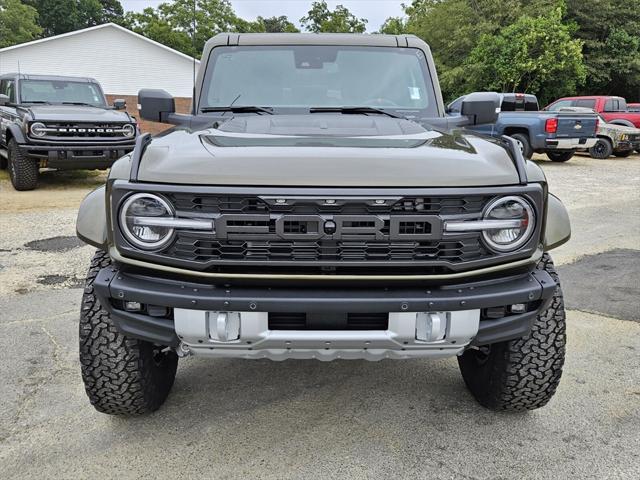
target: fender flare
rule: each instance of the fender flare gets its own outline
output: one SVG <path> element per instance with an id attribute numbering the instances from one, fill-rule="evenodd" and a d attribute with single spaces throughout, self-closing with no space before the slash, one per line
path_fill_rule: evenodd
<path id="1" fill-rule="evenodd" d="M 79 209 L 76 224 L 76 234 L 81 241 L 100 249 L 107 250 L 108 246 L 107 225 L 106 198 L 106 186 L 101 186 L 89 193 L 83 200 Z"/>
<path id="2" fill-rule="evenodd" d="M 23 130 L 16 124 L 12 124 L 7 127 L 7 134 L 6 142 L 7 146 L 8 144 L 9 133 L 13 139 L 14 138 L 18 144 L 23 144 L 27 143 L 24 134 Z"/>
<path id="3" fill-rule="evenodd" d="M 546 220 L 544 234 L 544 250 L 550 250 L 559 246 L 569 241 L 571 234 L 571 230 L 570 221 L 567 209 L 557 197 L 548 193 Z"/>
<path id="4" fill-rule="evenodd" d="M 633 127 L 635 128 L 635 126 L 632 122 L 625 119 L 615 119 L 607 123 L 624 126 Z"/>

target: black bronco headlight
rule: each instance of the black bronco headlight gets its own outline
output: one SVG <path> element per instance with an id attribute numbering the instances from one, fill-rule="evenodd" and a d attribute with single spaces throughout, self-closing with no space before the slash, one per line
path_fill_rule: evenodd
<path id="1" fill-rule="evenodd" d="M 518 196 L 509 196 L 496 199 L 487 205 L 483 214 L 483 221 L 493 223 L 496 228 L 483 229 L 483 238 L 486 244 L 493 250 L 499 252 L 507 252 L 516 250 L 525 244 L 530 238 L 535 226 L 535 216 L 534 209 L 528 201 Z"/>
<path id="2" fill-rule="evenodd" d="M 134 137 L 136 133 L 136 129 L 135 125 L 131 124 L 124 124 L 122 128 L 122 132 L 124 136 L 129 138 Z"/>
<path id="3" fill-rule="evenodd" d="M 47 134 L 46 125 L 40 122 L 34 122 L 30 124 L 30 132 L 32 136 L 37 137 L 43 137 Z"/>
<path id="4" fill-rule="evenodd" d="M 171 241 L 174 233 L 173 220 L 175 220 L 173 207 L 163 197 L 149 193 L 137 193 L 126 198 L 121 207 L 119 217 L 120 227 L 126 239 L 136 247 L 146 250 L 158 250 Z"/>

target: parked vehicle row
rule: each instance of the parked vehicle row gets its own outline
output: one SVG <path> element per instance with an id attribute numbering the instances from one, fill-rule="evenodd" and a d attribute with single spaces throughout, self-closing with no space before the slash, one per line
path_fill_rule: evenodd
<path id="1" fill-rule="evenodd" d="M 468 127 L 472 130 L 494 136 L 508 135 L 516 140 L 525 158 L 530 159 L 534 153 L 545 153 L 550 160 L 557 162 L 564 162 L 570 159 L 578 149 L 589 149 L 597 143 L 596 133 L 598 125 L 598 116 L 592 112 L 570 112 L 560 111 L 548 112 L 540 111 L 537 99 L 534 95 L 512 94 L 501 94 L 500 112 L 496 123 Z M 459 115 L 460 111 L 459 106 L 465 97 L 460 97 L 450 104 L 447 110 L 450 115 Z"/>
<path id="2" fill-rule="evenodd" d="M 495 123 L 469 127 L 475 131 L 493 136 L 508 135 L 515 139 L 520 147 L 525 158 L 531 158 L 534 153 L 545 153 L 551 161 L 562 162 L 569 160 L 576 151 L 588 151 L 593 158 L 605 159 L 611 156 L 626 157 L 632 154 L 634 150 L 640 152 L 640 112 L 628 107 L 625 99 L 621 97 L 605 96 L 569 97 L 558 99 L 540 111 L 536 95 L 517 93 L 503 93 L 501 97 L 500 113 Z M 447 108 L 447 113 L 454 116 L 460 114 L 460 103 L 466 97 L 462 96 L 450 103 Z M 640 104 L 628 104 L 633 107 Z"/>
<path id="3" fill-rule="evenodd" d="M 126 112 L 124 100 L 116 100 L 113 106 L 109 106 L 100 84 L 94 79 L 86 78 L 17 74 L 0 75 L 0 168 L 8 168 L 11 182 L 16 190 L 31 190 L 37 186 L 40 168 L 71 169 L 107 169 L 118 159 L 133 149 L 138 132 L 136 120 Z"/>

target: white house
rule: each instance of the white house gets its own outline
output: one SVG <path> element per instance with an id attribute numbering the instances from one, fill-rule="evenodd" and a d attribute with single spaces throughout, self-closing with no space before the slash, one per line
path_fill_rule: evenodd
<path id="1" fill-rule="evenodd" d="M 189 56 L 140 35 L 113 23 L 109 23 L 0 49 L 0 74 L 13 72 L 91 77 L 97 79 L 101 84 L 106 94 L 113 96 L 135 96 L 141 88 L 157 88 L 166 90 L 175 97 L 192 97 L 194 60 Z M 197 69 L 200 62 L 196 62 Z"/>

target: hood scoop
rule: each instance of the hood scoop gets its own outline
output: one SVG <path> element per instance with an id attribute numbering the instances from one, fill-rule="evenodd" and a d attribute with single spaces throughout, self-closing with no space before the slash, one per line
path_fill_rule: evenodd
<path id="1" fill-rule="evenodd" d="M 333 137 L 382 136 L 414 135 L 427 132 L 423 127 L 412 121 L 379 115 L 343 114 L 286 115 L 265 115 L 237 116 L 221 124 L 217 130 L 229 133 L 261 135 L 310 136 L 329 136 Z"/>

